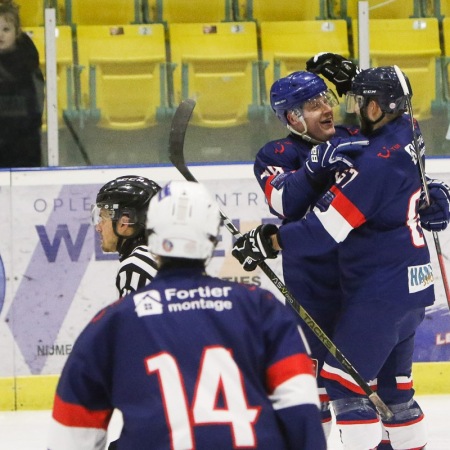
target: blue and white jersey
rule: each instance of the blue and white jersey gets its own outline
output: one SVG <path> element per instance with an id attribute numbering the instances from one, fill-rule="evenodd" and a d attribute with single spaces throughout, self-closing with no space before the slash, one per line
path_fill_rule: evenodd
<path id="1" fill-rule="evenodd" d="M 57 388 L 49 444 L 49 450 L 87 450 L 104 448 L 106 428 L 115 407 L 123 413 L 124 424 L 117 448 L 132 450 L 151 449 L 227 449 L 236 448 L 325 450 L 326 444 L 320 421 L 318 392 L 312 369 L 312 364 L 299 329 L 288 310 L 270 293 L 255 286 L 238 284 L 205 275 L 201 268 L 169 269 L 162 268 L 149 286 L 123 298 L 101 311 L 88 325 L 77 340 L 64 368 Z"/>
<path id="2" fill-rule="evenodd" d="M 336 182 L 318 202 L 313 212 L 308 213 L 303 220 L 287 224 L 280 229 L 285 280 L 288 286 L 295 289 L 299 271 L 303 269 L 301 261 L 327 254 L 335 248 L 338 252 L 341 284 L 346 302 L 390 301 L 409 308 L 431 305 L 434 299 L 433 273 L 428 249 L 418 216 L 418 207 L 421 190 L 421 181 L 414 148 L 409 115 L 403 115 L 371 134 L 369 146 L 354 158 L 355 167 L 347 170 L 339 175 Z M 419 143 L 423 148 L 423 141 L 416 123 L 416 131 Z"/>
<path id="3" fill-rule="evenodd" d="M 254 172 L 257 180 L 264 192 L 272 213 L 287 222 L 301 219 L 333 184 L 335 179 L 334 173 L 326 176 L 319 182 L 313 182 L 304 169 L 304 164 L 310 153 L 313 144 L 294 134 L 290 134 L 286 138 L 269 142 L 262 147 L 258 153 L 254 165 Z M 294 296 L 310 313 L 317 309 L 331 312 L 330 308 L 339 308 L 342 294 L 340 288 L 337 249 L 330 249 L 329 254 L 315 255 L 302 260 L 299 253 L 295 265 L 295 284 L 290 284 L 290 278 L 285 279 L 288 288 Z M 336 126 L 336 136 L 346 138 L 359 134 L 359 129 Z M 287 268 L 288 272 L 293 272 Z"/>
<path id="4" fill-rule="evenodd" d="M 272 214 L 289 221 L 301 219 L 323 194 L 333 183 L 334 179 L 333 175 L 322 177 L 320 181 L 312 181 L 303 168 L 305 161 L 308 157 L 313 144 L 292 133 L 285 138 L 268 142 L 257 153 L 254 165 L 254 174 L 267 199 Z M 358 133 L 359 129 L 336 126 L 336 137 L 348 138 Z"/>

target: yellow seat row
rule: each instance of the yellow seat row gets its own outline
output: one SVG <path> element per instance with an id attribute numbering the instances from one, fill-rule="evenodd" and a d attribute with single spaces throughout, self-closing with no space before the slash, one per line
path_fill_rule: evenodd
<path id="1" fill-rule="evenodd" d="M 63 111 L 75 106 L 87 117 L 95 118 L 100 126 L 118 129 L 133 129 L 151 126 L 169 114 L 180 101 L 186 98 L 194 98 L 197 102 L 192 121 L 197 125 L 209 127 L 227 127 L 245 123 L 268 104 L 268 90 L 275 79 L 297 70 L 304 70 L 306 59 L 319 51 L 329 51 L 348 56 L 358 54 L 357 39 L 357 22 L 353 26 L 355 48 L 349 48 L 346 21 L 342 20 L 314 21 L 296 22 L 261 22 L 260 27 L 260 42 L 255 22 L 228 22 L 179 24 L 168 24 L 168 42 L 163 24 L 107 26 L 79 25 L 73 38 L 69 26 L 58 27 L 57 47 L 59 102 L 60 118 Z M 422 119 L 430 116 L 432 103 L 440 89 L 437 83 L 436 63 L 442 62 L 437 18 L 416 19 L 370 20 L 370 50 L 372 65 L 398 65 L 410 78 L 414 90 L 413 103 L 416 117 Z M 26 29 L 37 44 L 41 57 L 41 64 L 45 69 L 44 27 Z M 445 20 L 445 43 L 450 52 L 450 22 Z M 77 47 L 75 61 L 72 43 Z M 75 91 L 75 84 L 81 89 Z"/>
<path id="2" fill-rule="evenodd" d="M 122 25 L 142 23 L 182 23 L 205 22 L 240 21 L 283 21 L 314 20 L 318 18 L 326 18 L 328 9 L 326 5 L 330 0 L 312 1 L 308 0 L 198 0 L 67 0 L 17 0 L 21 7 L 21 14 L 24 26 L 42 26 L 44 22 L 44 7 L 53 7 L 57 9 L 59 24 L 78 25 Z"/>
<path id="3" fill-rule="evenodd" d="M 336 19 L 356 19 L 358 15 L 358 0 L 233 0 L 104 0 L 15 0 L 21 7 L 21 14 L 24 26 L 41 26 L 44 22 L 44 7 L 56 7 L 60 24 L 81 25 L 109 25 L 147 23 L 181 23 L 235 21 L 248 21 L 255 20 L 258 24 L 265 21 L 288 21 Z M 416 18 L 421 17 L 434 17 L 441 19 L 450 14 L 450 0 L 436 0 L 432 2 L 428 0 L 368 0 L 370 19 Z"/>
<path id="4" fill-rule="evenodd" d="M 293 70 L 302 69 L 308 56 L 321 48 L 318 42 L 322 42 L 323 48 L 349 55 L 344 21 L 325 22 L 310 21 L 298 23 L 296 27 L 284 27 L 280 24 L 267 22 L 262 24 L 262 61 L 259 56 L 257 31 L 255 22 L 219 22 L 211 24 L 169 24 L 170 46 L 166 47 L 164 28 L 163 24 L 109 26 L 77 26 L 75 40 L 78 58 L 74 60 L 71 44 L 70 26 L 57 27 L 58 71 L 60 97 L 60 117 L 71 101 L 69 91 L 75 96 L 75 90 L 70 91 L 64 74 L 69 66 L 74 66 L 74 74 L 79 75 L 80 97 L 79 109 L 86 111 L 88 116 L 98 118 L 100 126 L 121 129 L 133 129 L 154 125 L 169 107 L 177 105 L 182 99 L 190 97 L 198 101 L 192 120 L 194 124 L 212 127 L 235 126 L 246 122 L 263 106 L 262 101 L 274 79 L 285 75 Z M 44 27 L 26 29 L 37 44 L 41 57 L 41 64 L 45 69 Z M 268 77 L 265 83 L 259 78 L 263 72 Z M 166 58 L 166 49 L 171 56 Z M 297 30 L 294 36 L 291 30 Z M 295 42 L 294 48 L 289 42 Z"/>

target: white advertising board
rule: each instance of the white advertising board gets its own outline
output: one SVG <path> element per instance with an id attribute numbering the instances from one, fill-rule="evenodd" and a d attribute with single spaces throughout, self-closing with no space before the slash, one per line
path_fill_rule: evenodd
<path id="1" fill-rule="evenodd" d="M 98 237 L 90 221 L 90 209 L 99 188 L 106 182 L 120 175 L 131 174 L 146 176 L 162 184 L 172 179 L 183 179 L 173 167 L 127 167 L 123 168 L 77 168 L 0 172 L 0 206 L 4 217 L 0 224 L 0 263 L 0 377 L 59 374 L 77 336 L 99 309 L 116 300 L 115 278 L 118 262 L 117 255 L 105 254 L 101 251 Z M 273 221 L 262 192 L 254 179 L 251 164 L 195 166 L 190 167 L 197 179 L 203 182 L 215 196 L 221 208 L 240 230 L 246 231 L 265 221 Z M 434 269 L 437 298 L 417 336 L 416 361 L 444 361 L 450 359 L 450 319 L 432 237 L 428 236 Z M 244 272 L 231 255 L 233 237 L 223 226 L 218 246 L 208 268 L 210 274 L 247 283 L 252 282 L 271 290 L 281 299 L 280 294 L 265 275 L 258 270 L 250 273 Z M 450 183 L 449 159 L 428 165 L 428 171 Z M 438 234 L 448 273 L 450 273 L 450 229 Z M 281 258 L 268 263 L 281 278 Z"/>

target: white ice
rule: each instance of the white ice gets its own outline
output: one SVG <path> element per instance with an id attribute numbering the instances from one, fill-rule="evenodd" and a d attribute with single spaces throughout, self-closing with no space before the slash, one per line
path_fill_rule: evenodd
<path id="1" fill-rule="evenodd" d="M 46 450 L 46 438 L 51 411 L 19 411 L 17 412 L 0 412 L 0 450 Z M 450 450 L 450 394 L 445 395 L 418 396 L 417 399 L 425 413 L 426 417 L 429 436 L 427 450 Z M 113 415 L 109 430 L 110 439 L 115 439 L 120 430 L 121 422 L 119 415 Z M 337 429 L 333 426 L 329 442 L 328 450 L 342 450 Z"/>

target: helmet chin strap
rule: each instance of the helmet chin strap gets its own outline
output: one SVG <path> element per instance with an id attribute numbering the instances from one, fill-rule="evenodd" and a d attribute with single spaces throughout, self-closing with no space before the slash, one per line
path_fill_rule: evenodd
<path id="1" fill-rule="evenodd" d="M 130 238 L 134 237 L 134 233 L 132 236 L 128 236 L 126 237 L 120 234 L 119 233 L 117 230 L 117 221 L 115 222 L 113 222 L 113 228 L 114 234 L 118 237 L 117 246 L 117 250 L 116 250 L 121 256 L 123 253 L 123 247 L 125 242 Z"/>
<path id="2" fill-rule="evenodd" d="M 304 130 L 302 133 L 295 130 L 288 122 L 287 126 L 288 130 L 294 134 L 298 135 L 299 136 L 303 139 L 314 144 L 320 144 L 324 142 L 315 139 L 311 137 L 307 134 L 307 126 L 303 116 L 297 116 L 299 120 L 302 124 L 304 128 Z"/>
<path id="3" fill-rule="evenodd" d="M 122 254 L 122 247 L 125 241 L 124 237 L 118 236 L 117 247 L 117 252 L 120 254 Z"/>

